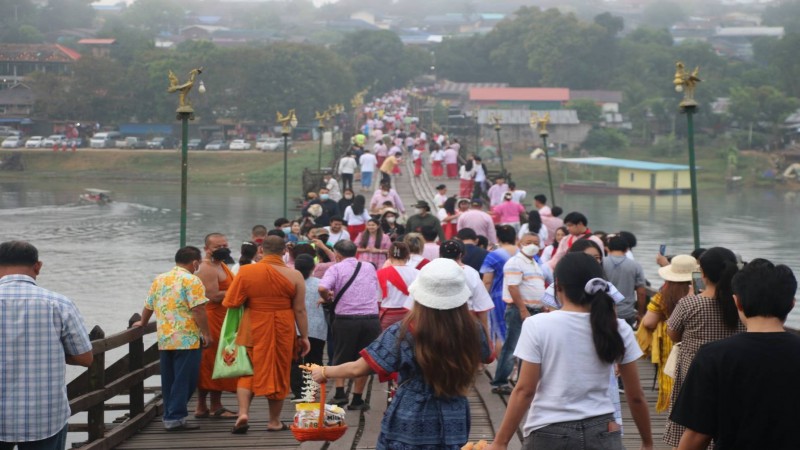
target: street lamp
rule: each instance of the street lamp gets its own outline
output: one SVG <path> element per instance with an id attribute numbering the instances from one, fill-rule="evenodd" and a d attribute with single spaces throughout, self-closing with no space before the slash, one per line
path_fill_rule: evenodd
<path id="1" fill-rule="evenodd" d="M 180 83 L 177 76 L 170 70 L 168 76 L 170 83 L 167 90 L 168 93 L 179 92 L 179 105 L 176 111 L 176 119 L 182 121 L 181 171 L 181 202 L 180 225 L 180 247 L 183 248 L 186 244 L 187 208 L 188 178 L 188 120 L 194 120 L 194 111 L 189 100 L 188 95 L 194 84 L 197 75 L 202 74 L 202 67 L 191 70 L 189 73 L 189 79 L 184 83 Z M 201 94 L 205 93 L 206 89 L 202 81 L 199 81 L 199 86 L 198 90 Z"/>
<path id="2" fill-rule="evenodd" d="M 324 124 L 330 117 L 328 110 L 322 113 L 322 114 L 317 111 L 315 113 L 315 118 L 318 122 L 319 139 L 318 158 L 318 175 L 322 174 L 321 173 L 321 162 L 323 141 L 323 137 L 326 125 Z"/>
<path id="3" fill-rule="evenodd" d="M 281 125 L 281 132 L 284 142 L 284 165 L 283 188 L 283 217 L 288 217 L 288 139 L 292 132 L 292 129 L 296 127 L 298 123 L 294 108 L 292 109 L 284 116 L 279 112 L 277 112 L 277 120 Z"/>
<path id="4" fill-rule="evenodd" d="M 698 104 L 694 98 L 695 89 L 697 84 L 702 80 L 698 77 L 699 67 L 692 72 L 687 71 L 682 62 L 677 62 L 673 82 L 676 92 L 685 94 L 679 105 L 681 112 L 685 113 L 687 118 L 687 136 L 689 156 L 692 211 L 692 220 L 694 244 L 695 249 L 700 248 L 700 242 L 698 209 L 697 186 L 695 158 L 693 116 L 697 110 Z"/>
<path id="5" fill-rule="evenodd" d="M 539 118 L 537 113 L 532 113 L 530 121 L 530 125 L 535 133 L 538 125 L 538 133 L 542 140 L 545 154 L 546 164 L 552 206 L 556 204 L 552 179 L 551 168 L 549 160 L 549 155 L 547 139 L 549 133 L 546 127 L 550 120 L 550 115 L 548 111 L 542 119 Z"/>
<path id="6" fill-rule="evenodd" d="M 498 149 L 498 154 L 500 158 L 501 170 L 501 176 L 507 177 L 507 175 L 504 166 L 504 161 L 502 149 L 501 138 L 501 117 L 493 112 L 490 118 L 494 124 L 494 129 L 496 133 Z"/>

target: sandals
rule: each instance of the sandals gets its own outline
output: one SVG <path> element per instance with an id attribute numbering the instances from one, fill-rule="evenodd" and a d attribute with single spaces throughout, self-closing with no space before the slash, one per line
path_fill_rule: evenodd
<path id="1" fill-rule="evenodd" d="M 246 421 L 245 423 L 240 425 L 238 424 L 234 425 L 234 426 L 231 432 L 233 434 L 240 434 L 238 435 L 246 434 L 249 429 L 249 425 Z"/>
<path id="2" fill-rule="evenodd" d="M 273 429 L 267 428 L 266 432 L 279 432 L 286 431 L 290 430 L 290 427 L 283 423 L 281 423 L 281 428 L 277 429 Z"/>
<path id="3" fill-rule="evenodd" d="M 499 386 L 492 389 L 491 392 L 495 394 L 502 395 L 509 395 L 512 393 L 513 389 L 509 386 L 505 385 L 506 386 Z"/>
<path id="4" fill-rule="evenodd" d="M 237 413 L 228 409 L 223 406 L 212 413 L 208 410 L 202 413 L 193 415 L 195 418 L 202 419 L 208 418 L 228 420 L 229 419 L 235 419 L 238 417 Z M 228 416 L 224 414 L 229 413 Z"/>

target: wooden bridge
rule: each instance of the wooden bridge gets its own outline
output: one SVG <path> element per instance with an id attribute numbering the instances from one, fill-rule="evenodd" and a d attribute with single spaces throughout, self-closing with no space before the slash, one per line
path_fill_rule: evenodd
<path id="1" fill-rule="evenodd" d="M 221 419 L 196 419 L 190 416 L 189 422 L 199 424 L 201 429 L 183 432 L 166 432 L 161 421 L 163 410 L 159 387 L 158 351 L 155 344 L 145 350 L 143 336 L 156 330 L 153 322 L 146 329 L 130 329 L 106 338 L 99 326 L 92 330 L 94 362 L 88 370 L 69 384 L 68 391 L 73 416 L 85 412 L 86 423 L 70 423 L 70 431 L 88 436 L 83 443 L 72 445 L 76 448 L 97 450 L 104 449 L 136 450 L 141 449 L 274 449 L 338 450 L 374 449 L 380 429 L 380 423 L 386 407 L 386 386 L 371 376 L 364 398 L 372 406 L 368 412 L 347 411 L 348 432 L 336 442 L 297 442 L 291 432 L 267 432 L 267 400 L 262 398 L 254 399 L 250 416 L 250 431 L 244 435 L 230 434 L 234 421 Z M 491 441 L 502 422 L 508 398 L 491 393 L 490 380 L 495 368 L 493 363 L 477 374 L 475 384 L 469 396 L 472 424 L 470 439 Z M 410 160 L 406 162 L 402 176 L 395 178 L 395 186 L 408 209 L 418 200 L 425 200 L 432 204 L 435 184 L 446 184 L 451 194 L 458 192 L 458 180 L 430 180 L 427 174 L 415 180 Z M 656 414 L 654 407 L 658 395 L 654 381 L 655 367 L 641 359 L 638 363 L 642 383 L 650 408 L 655 448 L 668 448 L 660 441 L 667 414 Z M 624 443 L 627 448 L 639 448 L 640 440 L 623 395 Z M 105 352 L 128 345 L 128 355 L 106 368 Z M 295 406 L 287 400 L 280 417 L 284 423 L 292 423 Z M 225 394 L 222 403 L 231 409 L 237 409 L 234 394 Z M 522 435 L 519 431 L 509 448 L 520 449 Z M 121 398 L 128 403 L 111 403 Z M 139 319 L 135 314 L 130 323 Z M 146 388 L 145 381 L 152 385 Z"/>

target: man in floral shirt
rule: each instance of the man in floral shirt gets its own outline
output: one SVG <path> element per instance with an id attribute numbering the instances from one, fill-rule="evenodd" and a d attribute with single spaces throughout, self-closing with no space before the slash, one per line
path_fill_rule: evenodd
<path id="1" fill-rule="evenodd" d="M 167 431 L 179 431 L 197 429 L 198 425 L 186 423 L 188 401 L 196 389 L 201 357 L 201 348 L 211 343 L 206 317 L 205 305 L 208 301 L 202 281 L 195 274 L 203 257 L 199 248 L 188 246 L 178 250 L 175 256 L 176 266 L 171 270 L 156 277 L 152 285 L 142 313 L 142 320 L 133 324 L 135 326 L 146 326 L 154 312 L 157 320 L 157 333 L 160 358 L 161 380 L 164 409 L 163 423 Z"/>

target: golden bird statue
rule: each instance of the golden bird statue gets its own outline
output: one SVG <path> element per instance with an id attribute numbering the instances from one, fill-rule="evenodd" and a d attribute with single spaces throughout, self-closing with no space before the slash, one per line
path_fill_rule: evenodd
<path id="1" fill-rule="evenodd" d="M 191 112 L 191 103 L 189 102 L 188 95 L 194 85 L 195 80 L 197 75 L 202 73 L 202 67 L 191 70 L 189 73 L 189 80 L 182 84 L 180 84 L 178 77 L 170 69 L 168 76 L 170 84 L 167 90 L 170 93 L 179 92 L 179 106 L 178 110 L 180 113 L 182 109 L 188 110 L 185 112 Z"/>

